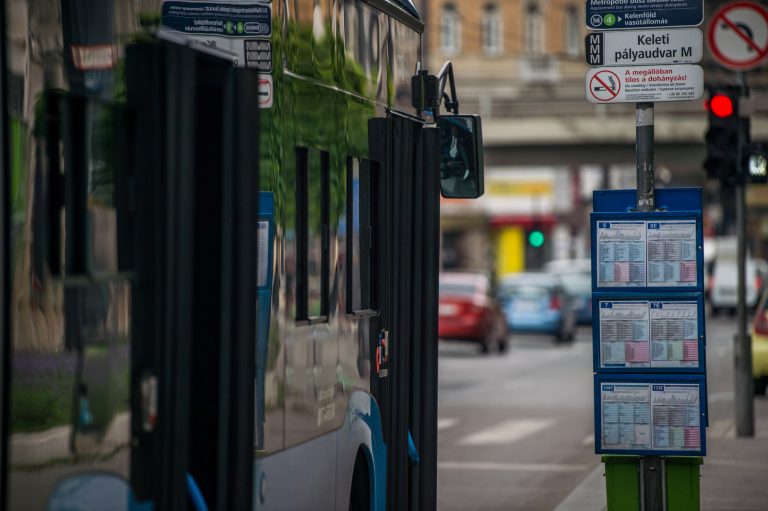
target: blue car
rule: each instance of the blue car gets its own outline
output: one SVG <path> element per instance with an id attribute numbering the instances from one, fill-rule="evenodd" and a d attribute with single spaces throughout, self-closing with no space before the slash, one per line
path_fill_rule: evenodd
<path id="1" fill-rule="evenodd" d="M 554 275 L 543 273 L 520 273 L 504 278 L 499 285 L 499 299 L 510 330 L 514 332 L 550 334 L 559 342 L 571 341 L 575 338 L 576 324 L 576 316 L 571 297 L 566 291 L 560 278 Z"/>

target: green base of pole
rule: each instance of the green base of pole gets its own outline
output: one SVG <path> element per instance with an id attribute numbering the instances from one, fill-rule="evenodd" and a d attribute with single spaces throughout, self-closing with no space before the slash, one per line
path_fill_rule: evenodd
<path id="1" fill-rule="evenodd" d="M 640 456 L 626 456 L 608 455 L 602 457 L 602 461 L 605 465 L 607 504 L 607 511 L 641 511 L 641 496 L 639 465 Z M 703 463 L 703 457 L 684 457 L 672 456 L 663 458 L 665 467 L 665 480 L 666 510 L 671 511 L 700 511 L 700 467 Z"/>

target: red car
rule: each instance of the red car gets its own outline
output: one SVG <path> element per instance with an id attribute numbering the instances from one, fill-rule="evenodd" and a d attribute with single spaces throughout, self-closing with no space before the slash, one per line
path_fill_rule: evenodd
<path id="1" fill-rule="evenodd" d="M 442 273 L 439 279 L 439 313 L 438 336 L 444 340 L 464 340 L 478 343 L 484 353 L 496 350 L 503 352 L 508 348 L 506 320 L 492 293 L 492 287 L 489 277 L 482 273 Z"/>

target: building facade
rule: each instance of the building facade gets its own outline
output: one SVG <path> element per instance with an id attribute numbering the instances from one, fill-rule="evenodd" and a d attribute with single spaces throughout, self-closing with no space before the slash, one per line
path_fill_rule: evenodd
<path id="1" fill-rule="evenodd" d="M 428 28 L 424 42 L 427 68 L 435 72 L 448 60 L 453 62 L 462 113 L 479 113 L 483 118 L 486 176 L 486 195 L 477 202 L 445 201 L 442 216 L 445 268 L 479 268 L 495 270 L 499 275 L 541 267 L 546 260 L 589 256 L 588 213 L 594 188 L 631 188 L 635 186 L 635 104 L 594 105 L 585 100 L 585 1 L 568 0 L 423 0 L 422 8 Z M 721 194 L 727 210 L 730 191 L 720 191 L 717 183 L 706 183 L 702 165 L 706 150 L 704 142 L 707 118 L 703 100 L 655 104 L 656 186 L 704 186 L 708 197 L 717 203 Z M 747 74 L 753 96 L 742 104 L 752 113 L 752 140 L 768 140 L 768 74 L 765 67 Z M 707 84 L 734 83 L 735 74 L 721 69 L 706 55 L 702 63 Z M 532 231 L 542 231 L 546 239 L 541 247 L 534 247 L 527 238 Z M 714 224 L 723 217 L 713 211 Z M 706 31 L 707 18 L 700 29 Z M 725 228 L 712 224 L 712 230 Z"/>

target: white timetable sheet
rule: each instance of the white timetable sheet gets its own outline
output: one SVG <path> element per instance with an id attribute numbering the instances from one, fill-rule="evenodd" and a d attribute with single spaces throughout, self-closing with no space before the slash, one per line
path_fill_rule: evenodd
<path id="1" fill-rule="evenodd" d="M 696 235 L 696 222 L 694 220 L 678 221 L 648 222 L 647 238 L 648 286 L 660 286 L 687 287 L 696 286 L 697 280 Z"/>
<path id="2" fill-rule="evenodd" d="M 697 249 L 696 239 L 697 229 L 696 220 L 642 221 L 597 221 L 596 229 L 597 287 L 694 287 L 698 284 Z"/>
<path id="3" fill-rule="evenodd" d="M 660 384 L 650 383 L 602 382 L 600 386 L 600 421 L 601 431 L 600 446 L 604 450 L 668 451 L 672 452 L 701 451 L 701 432 L 700 389 L 697 383 L 666 383 Z"/>
<path id="4" fill-rule="evenodd" d="M 618 367 L 629 368 L 694 368 L 699 366 L 699 309 L 697 301 L 651 301 L 601 300 L 598 305 L 599 315 L 599 352 L 600 366 L 604 368 Z"/>
<path id="5" fill-rule="evenodd" d="M 598 286 L 609 287 L 623 287 L 646 286 L 646 221 L 611 221 L 609 222 L 598 222 L 597 232 Z"/>

